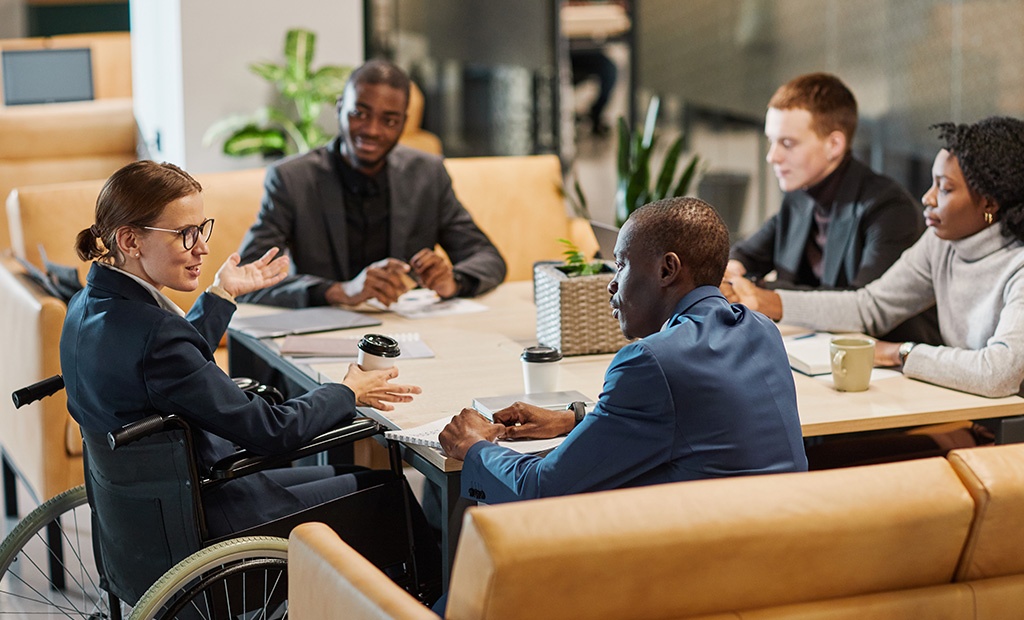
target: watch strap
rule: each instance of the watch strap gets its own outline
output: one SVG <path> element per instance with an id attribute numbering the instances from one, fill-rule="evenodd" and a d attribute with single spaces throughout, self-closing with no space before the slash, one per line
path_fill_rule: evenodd
<path id="1" fill-rule="evenodd" d="M 579 425 L 586 415 L 586 404 L 582 401 L 574 401 L 566 408 L 574 413 L 574 428 Z"/>

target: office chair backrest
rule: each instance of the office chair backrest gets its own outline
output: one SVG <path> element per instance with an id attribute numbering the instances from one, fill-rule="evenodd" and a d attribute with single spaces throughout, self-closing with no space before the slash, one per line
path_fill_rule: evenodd
<path id="1" fill-rule="evenodd" d="M 104 587 L 124 601 L 134 605 L 149 586 L 179 561 L 201 548 L 201 542 L 204 538 L 201 511 L 198 504 L 199 481 L 191 466 L 193 462 L 184 431 L 172 430 L 151 435 L 113 451 L 108 447 L 105 436 L 84 432 L 86 486 L 93 517 L 93 539 L 98 565 L 106 581 Z"/>

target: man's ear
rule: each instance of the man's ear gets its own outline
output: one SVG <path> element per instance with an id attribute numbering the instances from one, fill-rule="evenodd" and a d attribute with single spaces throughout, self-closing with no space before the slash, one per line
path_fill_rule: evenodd
<path id="1" fill-rule="evenodd" d="M 834 130 L 826 137 L 826 144 L 828 148 L 829 156 L 829 161 L 835 161 L 842 158 L 848 149 L 848 145 L 846 136 L 842 131 Z"/>
<path id="2" fill-rule="evenodd" d="M 682 262 L 677 254 L 673 252 L 669 252 L 663 255 L 660 266 L 660 279 L 663 286 L 671 285 L 677 281 L 683 272 L 683 266 Z"/>

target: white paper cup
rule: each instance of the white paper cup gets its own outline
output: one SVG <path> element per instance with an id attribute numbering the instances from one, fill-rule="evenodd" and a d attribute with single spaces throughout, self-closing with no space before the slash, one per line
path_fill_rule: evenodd
<path id="1" fill-rule="evenodd" d="M 400 349 L 397 341 L 389 337 L 377 334 L 367 334 L 358 343 L 358 353 L 357 364 L 364 370 L 377 370 L 393 367 L 400 354 Z"/>
<path id="2" fill-rule="evenodd" d="M 524 381 L 524 392 L 528 394 L 558 391 L 558 385 L 560 362 L 562 355 L 557 349 L 545 346 L 526 347 L 521 356 Z"/>

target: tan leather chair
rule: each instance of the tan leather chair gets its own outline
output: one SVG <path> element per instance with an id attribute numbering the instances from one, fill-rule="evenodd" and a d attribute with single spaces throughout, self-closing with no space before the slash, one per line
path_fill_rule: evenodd
<path id="1" fill-rule="evenodd" d="M 77 426 L 67 413 L 64 391 L 15 411 L 10 395 L 15 390 L 60 372 L 58 346 L 66 309 L 62 301 L 45 293 L 27 278 L 21 265 L 12 258 L 4 257 L 0 262 L 0 337 L 5 347 L 5 353 L 0 359 L 0 422 L 0 441 L 5 457 L 20 473 L 40 502 L 83 482 L 81 438 Z"/>
<path id="2" fill-rule="evenodd" d="M 451 178 L 456 196 L 499 250 L 508 265 L 507 281 L 530 280 L 533 276 L 533 263 L 542 260 L 560 260 L 565 247 L 557 239 L 564 238 L 574 241 L 586 255 L 593 255 L 598 246 L 587 221 L 569 216 L 563 195 L 561 169 L 558 158 L 553 155 L 539 155 L 445 159 L 445 166 Z"/>
<path id="3" fill-rule="evenodd" d="M 429 153 L 438 155 L 442 155 L 442 147 L 440 139 L 434 134 L 422 128 L 422 123 L 425 101 L 423 93 L 414 82 L 410 82 L 410 93 L 405 126 L 399 140 L 401 144 Z"/>
<path id="4" fill-rule="evenodd" d="M 39 184 L 105 178 L 124 165 L 136 159 L 136 130 L 131 98 L 0 108 L 0 194 L 5 200 L 14 188 Z M 8 220 L 0 217 L 0 249 L 11 246 Z"/>
<path id="5" fill-rule="evenodd" d="M 970 589 L 964 584 L 951 584 L 973 517 L 973 501 L 947 461 L 939 458 L 847 469 L 687 482 L 469 509 L 465 517 L 451 579 L 446 618 L 823 618 L 972 617 Z M 345 543 L 316 524 L 293 530 L 289 566 L 306 568 L 289 582 L 290 604 L 306 620 L 327 618 L 339 609 L 365 618 L 418 618 L 406 604 L 414 599 L 355 559 Z"/>
<path id="6" fill-rule="evenodd" d="M 42 261 L 38 248 L 41 243 L 50 260 L 59 264 L 79 266 L 81 279 L 84 283 L 88 265 L 79 260 L 73 247 L 77 233 L 93 223 L 96 199 L 105 180 L 95 180 L 73 183 L 33 186 L 18 189 L 9 198 L 7 207 L 15 253 L 41 267 Z M 210 253 L 204 258 L 199 287 L 194 292 L 164 291 L 167 295 L 186 311 L 202 291 L 212 283 L 217 269 L 238 248 L 245 233 L 256 219 L 263 191 L 264 168 L 195 175 L 203 188 L 205 216 L 216 220 L 210 244 Z"/>
<path id="7" fill-rule="evenodd" d="M 6 200 L 12 188 L 38 184 L 104 178 L 136 157 L 136 127 L 132 109 L 131 56 L 130 36 L 126 33 L 97 33 L 0 40 L 0 50 L 20 50 L 54 48 L 87 47 L 91 49 L 95 101 L 0 107 L 0 200 Z M 0 218 L 0 249 L 11 246 L 7 218 Z"/>

